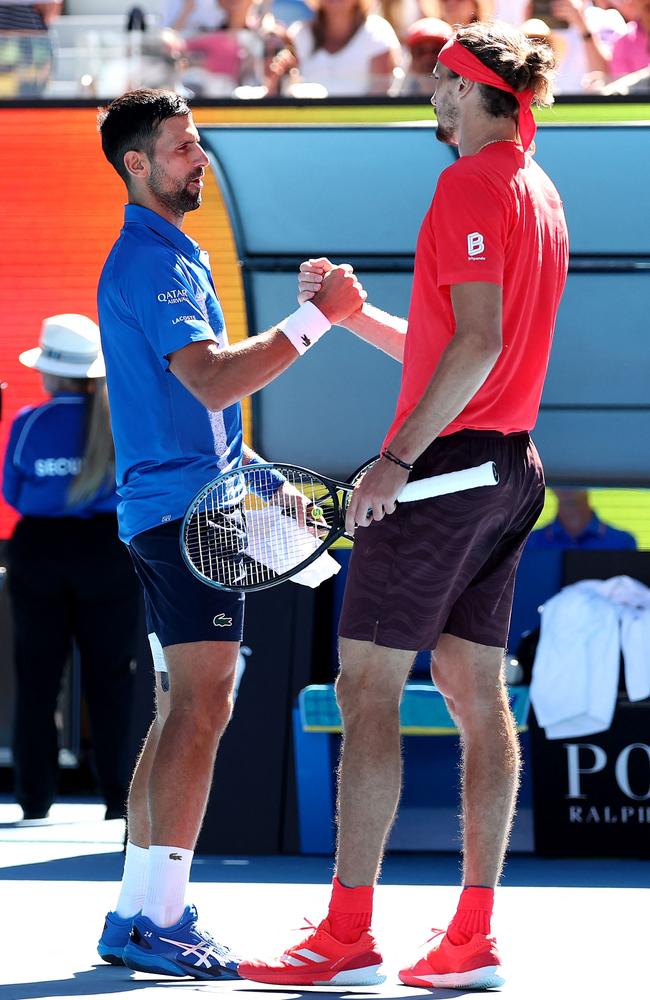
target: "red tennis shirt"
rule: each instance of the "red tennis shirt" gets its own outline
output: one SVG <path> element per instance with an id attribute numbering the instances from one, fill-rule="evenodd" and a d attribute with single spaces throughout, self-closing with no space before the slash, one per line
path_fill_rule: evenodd
<path id="1" fill-rule="evenodd" d="M 451 286 L 468 282 L 490 282 L 503 287 L 502 352 L 487 379 L 463 410 L 442 433 L 449 434 L 464 429 L 495 430 L 504 433 L 531 430 L 536 422 L 549 358 L 557 311 L 566 280 L 568 264 L 568 236 L 561 199 L 552 182 L 534 160 L 509 141 L 489 144 L 477 154 L 460 158 L 440 175 L 435 194 L 418 236 L 401 387 L 394 421 L 386 437 L 386 445 L 419 402 L 456 327 L 451 300 Z"/>

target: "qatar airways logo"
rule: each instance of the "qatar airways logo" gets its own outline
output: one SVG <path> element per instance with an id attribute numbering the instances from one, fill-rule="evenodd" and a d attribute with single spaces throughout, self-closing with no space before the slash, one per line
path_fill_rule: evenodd
<path id="1" fill-rule="evenodd" d="M 188 291 L 183 288 L 179 288 L 159 293 L 157 296 L 157 301 L 161 303 L 170 304 L 179 304 L 188 302 Z"/>
<path id="2" fill-rule="evenodd" d="M 478 232 L 474 232 L 467 235 L 467 241 L 468 257 L 473 260 L 483 260 L 486 258 L 482 256 L 485 251 L 485 247 L 484 236 Z"/>

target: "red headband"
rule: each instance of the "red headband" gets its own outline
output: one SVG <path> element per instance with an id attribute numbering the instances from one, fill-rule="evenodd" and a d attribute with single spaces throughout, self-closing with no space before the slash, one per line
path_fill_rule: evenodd
<path id="1" fill-rule="evenodd" d="M 517 92 L 501 77 L 489 68 L 463 45 L 455 39 L 451 39 L 444 46 L 438 56 L 438 60 L 452 70 L 467 79 L 480 84 L 488 85 L 513 95 L 519 104 L 519 117 L 518 124 L 520 137 L 524 151 L 528 150 L 534 138 L 536 130 L 536 125 L 531 108 L 534 94 L 531 89 Z"/>

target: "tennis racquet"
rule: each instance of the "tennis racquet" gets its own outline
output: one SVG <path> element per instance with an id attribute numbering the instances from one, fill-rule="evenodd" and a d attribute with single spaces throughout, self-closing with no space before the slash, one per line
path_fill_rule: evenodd
<path id="1" fill-rule="evenodd" d="M 297 466 L 281 464 L 249 464 L 224 473 L 206 485 L 193 499 L 182 522 L 180 539 L 182 555 L 190 571 L 203 582 L 213 587 L 230 591 L 255 591 L 274 586 L 292 577 L 317 559 L 337 539 L 345 534 L 345 513 L 352 491 L 374 461 L 362 467 L 348 483 L 334 480 Z M 398 497 L 399 502 L 411 502 L 498 483 L 498 474 L 494 463 L 487 462 L 479 466 L 408 483 Z"/>

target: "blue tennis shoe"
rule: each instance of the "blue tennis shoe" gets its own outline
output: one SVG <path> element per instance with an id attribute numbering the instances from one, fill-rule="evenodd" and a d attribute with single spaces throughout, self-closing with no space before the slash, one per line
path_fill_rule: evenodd
<path id="1" fill-rule="evenodd" d="M 197 926 L 198 915 L 195 906 L 187 906 L 178 922 L 170 927 L 160 928 L 145 916 L 139 914 L 134 918 L 131 933 L 123 954 L 124 965 L 135 971 L 180 977 L 187 976 L 203 980 L 230 980 L 239 978 L 238 971 L 239 959 L 225 946 L 216 942 L 211 936 Z"/>
<path id="2" fill-rule="evenodd" d="M 112 965 L 123 965 L 123 952 L 128 942 L 134 917 L 121 918 L 115 911 L 110 911 L 106 914 L 104 927 L 97 946 L 98 955 L 106 962 Z"/>

